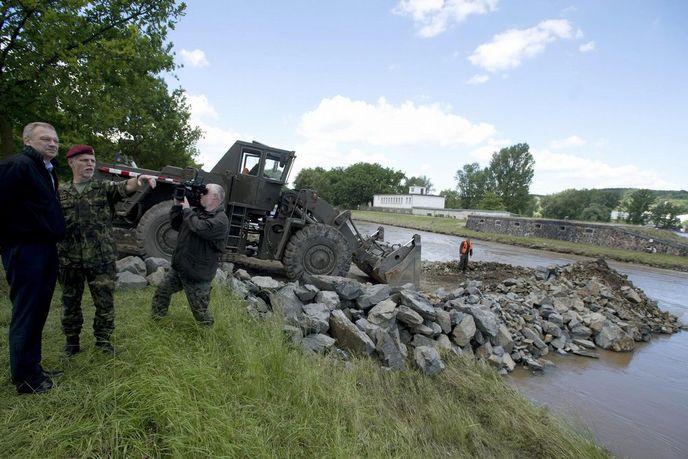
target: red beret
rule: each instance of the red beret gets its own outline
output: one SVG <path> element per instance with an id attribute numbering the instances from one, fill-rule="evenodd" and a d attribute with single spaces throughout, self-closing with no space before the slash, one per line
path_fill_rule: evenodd
<path id="1" fill-rule="evenodd" d="M 94 154 L 94 150 L 92 146 L 83 144 L 78 144 L 72 146 L 68 151 L 66 155 L 67 159 L 83 154 Z"/>

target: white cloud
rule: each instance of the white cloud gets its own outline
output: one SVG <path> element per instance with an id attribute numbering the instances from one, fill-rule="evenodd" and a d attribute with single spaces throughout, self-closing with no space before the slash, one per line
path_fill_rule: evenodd
<path id="1" fill-rule="evenodd" d="M 646 167 L 640 167 L 632 164 L 616 165 L 610 164 L 594 159 L 585 158 L 573 155 L 553 153 L 545 149 L 531 149 L 535 162 L 535 174 L 531 192 L 537 194 L 548 194 L 568 189 L 624 187 L 660 189 L 680 189 L 678 185 L 665 180 L 655 171 Z"/>
<path id="2" fill-rule="evenodd" d="M 189 65 L 193 67 L 201 67 L 208 66 L 209 62 L 206 57 L 204 51 L 198 49 L 190 50 L 182 49 L 180 52 L 182 59 L 183 63 Z"/>
<path id="3" fill-rule="evenodd" d="M 217 120 L 218 114 L 215 109 L 204 94 L 198 95 L 193 95 L 187 94 L 186 97 L 191 109 L 191 115 L 190 120 L 191 124 L 197 126 L 203 131 L 202 136 L 198 143 L 199 155 L 196 159 L 199 163 L 202 163 L 205 170 L 211 169 L 236 140 L 243 138 L 240 134 L 234 131 L 224 129 L 206 121 L 209 119 L 213 121 Z"/>
<path id="4" fill-rule="evenodd" d="M 583 53 L 588 52 L 595 50 L 595 43 L 594 41 L 590 41 L 586 43 L 579 46 L 579 51 Z"/>
<path id="5" fill-rule="evenodd" d="M 489 79 L 489 75 L 481 74 L 476 74 L 468 80 L 467 79 L 467 84 L 474 84 L 472 85 L 482 84 L 486 83 Z"/>
<path id="6" fill-rule="evenodd" d="M 518 67 L 524 59 L 532 58 L 543 52 L 548 44 L 558 39 L 572 39 L 574 35 L 571 25 L 567 20 L 559 19 L 553 19 L 540 22 L 537 26 L 526 29 L 512 29 L 494 36 L 490 42 L 482 44 L 477 47 L 469 59 L 472 64 L 480 67 L 490 72 L 496 72 Z"/>
<path id="7" fill-rule="evenodd" d="M 437 104 L 425 105 L 417 105 L 409 101 L 404 102 L 397 106 L 391 105 L 382 97 L 375 103 L 352 100 L 341 95 L 328 99 L 323 99 L 315 110 L 305 113 L 301 118 L 299 133 L 308 140 L 326 141 L 330 143 L 361 143 L 370 145 L 387 147 L 429 143 L 442 146 L 476 145 L 492 137 L 496 131 L 492 125 L 485 123 L 475 124 L 464 118 L 452 113 L 451 108 Z"/>
<path id="8" fill-rule="evenodd" d="M 394 9 L 393 13 L 411 17 L 418 29 L 418 34 L 423 37 L 434 37 L 444 32 L 453 24 L 462 22 L 469 16 L 475 14 L 486 14 L 496 10 L 498 0 L 401 0 Z"/>
<path id="9" fill-rule="evenodd" d="M 209 102 L 207 96 L 202 94 L 197 96 L 187 94 L 186 97 L 191 109 L 192 118 L 198 119 L 205 118 L 209 118 L 216 119 L 218 116 L 217 112 L 213 106 Z"/>
<path id="10" fill-rule="evenodd" d="M 551 148 L 555 149 L 559 149 L 571 147 L 577 147 L 585 145 L 587 141 L 575 135 L 573 135 L 564 139 L 554 140 L 551 143 Z"/>

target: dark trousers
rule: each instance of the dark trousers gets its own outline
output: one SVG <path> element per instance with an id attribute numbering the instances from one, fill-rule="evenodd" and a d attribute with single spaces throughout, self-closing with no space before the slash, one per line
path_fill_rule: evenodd
<path id="1" fill-rule="evenodd" d="M 44 379 L 43 370 L 40 364 L 42 355 L 42 331 L 48 315 L 57 277 L 58 265 L 57 251 L 55 244 L 41 243 L 20 243 L 5 246 L 2 250 L 2 260 L 10 290 L 10 298 L 12 302 L 12 315 L 9 332 L 10 365 L 12 381 L 16 384 L 25 382 L 33 386 L 41 383 Z"/>
<path id="2" fill-rule="evenodd" d="M 460 255 L 460 258 L 459 267 L 462 272 L 465 272 L 467 268 L 468 264 L 469 254 L 468 252 L 465 253 Z"/>

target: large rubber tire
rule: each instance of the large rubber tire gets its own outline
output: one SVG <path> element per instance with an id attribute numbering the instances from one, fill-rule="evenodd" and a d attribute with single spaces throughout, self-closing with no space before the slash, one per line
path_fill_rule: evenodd
<path id="1" fill-rule="evenodd" d="M 142 256 L 147 257 L 157 257 L 171 260 L 172 254 L 176 245 L 178 232 L 171 227 L 169 214 L 172 206 L 172 201 L 163 201 L 153 206 L 145 212 L 139 221 L 136 230 L 136 238 L 138 249 Z"/>
<path id="2" fill-rule="evenodd" d="M 352 259 L 352 250 L 344 237 L 336 228 L 322 224 L 314 224 L 306 226 L 294 234 L 287 244 L 282 260 L 287 272 L 287 276 L 291 279 L 300 279 L 304 274 L 346 276 L 350 268 Z"/>

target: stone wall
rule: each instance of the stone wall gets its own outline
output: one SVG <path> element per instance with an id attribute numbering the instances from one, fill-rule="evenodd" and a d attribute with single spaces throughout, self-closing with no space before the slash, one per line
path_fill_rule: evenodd
<path id="1" fill-rule="evenodd" d="M 632 232 L 622 227 L 616 226 L 563 220 L 534 219 L 510 217 L 494 217 L 482 215 L 469 215 L 465 226 L 471 230 L 493 233 L 505 234 L 524 237 L 528 236 L 576 242 L 623 249 L 683 256 L 688 256 L 688 245 L 666 240 L 661 240 Z"/>

